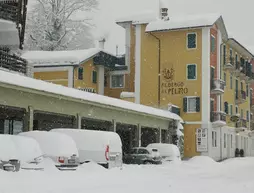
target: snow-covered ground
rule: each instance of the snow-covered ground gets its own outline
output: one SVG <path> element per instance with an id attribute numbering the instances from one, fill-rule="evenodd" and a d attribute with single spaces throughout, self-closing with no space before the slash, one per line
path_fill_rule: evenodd
<path id="1" fill-rule="evenodd" d="M 0 192 L 5 193 L 92 193 L 165 193 L 238 193 L 242 192 L 247 193 L 254 193 L 254 158 L 238 158 L 219 163 L 213 161 L 207 157 L 196 157 L 188 161 L 182 162 L 169 163 L 158 166 L 150 165 L 136 166 L 138 165 L 124 165 L 123 170 L 117 169 L 107 170 L 93 163 L 85 164 L 76 171 L 70 172 L 63 172 L 59 171 L 53 167 L 49 167 L 50 163 L 46 163 L 46 171 L 22 171 L 18 173 L 9 173 L 0 171 Z"/>

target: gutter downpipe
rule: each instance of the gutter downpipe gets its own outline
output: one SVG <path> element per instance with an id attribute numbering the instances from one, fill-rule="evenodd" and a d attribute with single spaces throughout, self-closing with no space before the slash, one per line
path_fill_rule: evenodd
<path id="1" fill-rule="evenodd" d="M 160 109 L 160 105 L 161 93 L 160 95 L 161 89 L 160 87 L 161 83 L 161 77 L 160 79 L 161 75 L 161 40 L 156 36 L 150 32 L 149 34 L 152 36 L 157 40 L 158 40 L 158 106 Z"/>

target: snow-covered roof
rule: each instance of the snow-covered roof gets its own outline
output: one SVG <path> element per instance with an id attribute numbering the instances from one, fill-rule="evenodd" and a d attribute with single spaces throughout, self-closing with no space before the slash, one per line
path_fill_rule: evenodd
<path id="1" fill-rule="evenodd" d="M 171 30 L 189 28 L 197 28 L 202 27 L 211 26 L 222 16 L 219 14 L 205 14 L 203 15 L 191 15 L 173 16 L 169 16 L 169 20 L 167 21 L 161 20 L 153 21 L 148 24 L 146 28 L 146 32 L 159 31 Z"/>
<path id="2" fill-rule="evenodd" d="M 120 97 L 121 98 L 131 98 L 135 97 L 135 93 L 133 92 L 121 92 Z"/>
<path id="3" fill-rule="evenodd" d="M 65 87 L 60 85 L 58 85 L 35 79 L 20 75 L 2 71 L 0 69 L 0 83 L 8 84 L 31 89 L 55 94 L 59 96 L 60 95 L 72 98 L 90 102 L 100 105 L 106 105 L 127 110 L 146 114 L 163 118 L 172 119 L 183 121 L 179 116 L 175 114 L 168 111 L 163 110 L 147 106 L 141 105 L 126 101 L 96 94 L 87 92 L 81 91 L 77 89 Z"/>
<path id="4" fill-rule="evenodd" d="M 89 59 L 100 52 L 104 52 L 110 55 L 115 56 L 109 53 L 108 53 L 101 49 L 97 48 L 91 48 L 89 49 L 80 50 L 60 51 L 28 51 L 24 53 L 21 57 L 25 59 L 30 63 L 38 65 L 50 65 L 55 64 L 64 65 L 68 65 L 72 64 L 73 65 L 77 65 L 84 61 L 88 60 Z"/>
<path id="5" fill-rule="evenodd" d="M 148 10 L 146 11 L 145 11 L 133 14 L 123 17 L 117 19 L 116 22 L 116 23 L 121 24 L 119 23 L 130 22 L 133 24 L 146 24 L 152 21 L 158 20 L 158 14 L 156 14 L 156 12 Z"/>

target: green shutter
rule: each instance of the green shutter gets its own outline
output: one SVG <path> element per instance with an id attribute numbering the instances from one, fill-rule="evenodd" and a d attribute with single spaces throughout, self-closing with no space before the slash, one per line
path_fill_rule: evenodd
<path id="1" fill-rule="evenodd" d="M 196 34 L 194 33 L 192 34 L 188 34 L 188 47 L 189 49 L 196 48 Z"/>
<path id="2" fill-rule="evenodd" d="M 196 97 L 196 112 L 200 112 L 200 97 Z"/>
<path id="3" fill-rule="evenodd" d="M 186 112 L 187 112 L 187 98 L 185 96 L 183 99 L 183 111 Z"/>
<path id="4" fill-rule="evenodd" d="M 97 83 L 97 71 L 93 71 L 92 78 L 93 83 Z"/>
<path id="5" fill-rule="evenodd" d="M 224 111 L 227 115 L 228 113 L 228 102 L 224 102 Z"/>
<path id="6" fill-rule="evenodd" d="M 81 68 L 78 68 L 78 78 L 79 80 L 83 80 L 83 67 L 79 67 Z"/>

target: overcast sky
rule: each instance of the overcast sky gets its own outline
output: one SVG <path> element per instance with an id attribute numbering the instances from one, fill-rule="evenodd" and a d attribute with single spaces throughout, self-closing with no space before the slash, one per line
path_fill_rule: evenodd
<path id="1" fill-rule="evenodd" d="M 182 14 L 196 14 L 215 13 L 219 13 L 223 16 L 229 35 L 234 37 L 244 45 L 248 47 L 254 46 L 253 26 L 253 12 L 254 0 L 241 0 L 243 1 L 235 0 L 167 0 L 169 5 L 169 15 Z M 158 7 L 158 0 L 99 0 L 100 2 L 99 10 L 95 18 L 95 22 L 97 25 L 97 31 L 105 33 L 106 31 L 109 35 L 105 47 L 106 50 L 115 53 L 117 44 L 119 47 L 119 52 L 122 53 L 124 52 L 124 46 L 125 42 L 124 29 L 119 26 L 115 24 L 115 20 L 120 17 L 128 15 L 134 14 L 140 11 L 144 11 L 148 10 L 157 11 Z M 30 0 L 31 2 L 35 0 Z"/>

